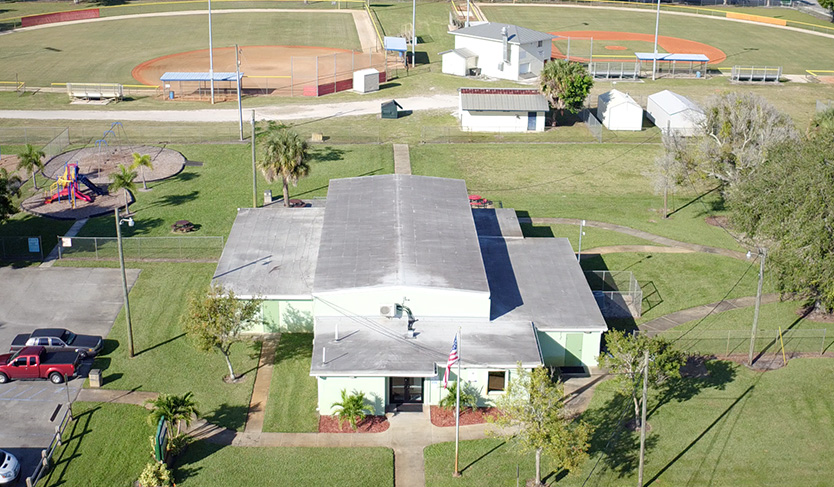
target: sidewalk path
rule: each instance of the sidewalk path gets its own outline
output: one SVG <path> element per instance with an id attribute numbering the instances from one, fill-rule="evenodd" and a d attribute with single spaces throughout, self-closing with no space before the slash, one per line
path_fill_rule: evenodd
<path id="1" fill-rule="evenodd" d="M 682 242 L 671 239 L 628 227 L 609 223 L 586 220 L 585 226 L 613 231 L 650 241 L 660 245 L 685 249 L 695 252 L 701 252 L 730 257 L 742 260 L 747 260 L 746 253 L 727 249 Z M 519 222 L 523 223 L 542 224 L 546 225 L 557 224 L 580 225 L 581 219 L 559 218 L 519 218 Z"/>
<path id="2" fill-rule="evenodd" d="M 60 240 L 47 256 L 39 267 L 47 268 L 52 267 L 59 257 L 59 247 L 63 244 Z M 75 237 L 87 222 L 89 218 L 85 218 L 76 221 L 64 235 L 66 237 Z"/>
<path id="3" fill-rule="evenodd" d="M 412 175 L 409 148 L 408 144 L 393 144 L 395 170 L 395 174 L 399 174 Z"/>
<path id="4" fill-rule="evenodd" d="M 229 109 L 178 110 L 14 110 L 0 110 L 0 119 L 60 120 L 152 121 L 163 122 L 237 122 L 239 116 L 237 108 Z M 299 105 L 248 107 L 244 109 L 244 120 L 250 119 L 249 111 L 254 110 L 257 120 L 273 120 L 280 121 L 306 119 L 319 119 L 348 116 L 379 114 L 380 106 L 384 99 L 377 98 L 352 102 Z M 455 109 L 458 105 L 457 95 L 432 95 L 401 98 L 397 100 L 405 109 L 415 111 L 447 109 Z"/>
<path id="5" fill-rule="evenodd" d="M 660 317 L 637 326 L 640 331 L 656 332 L 662 332 L 685 323 L 703 318 L 712 313 L 719 313 L 735 309 L 754 306 L 755 304 L 755 296 L 751 296 L 726 300 L 718 302 L 686 309 L 666 315 Z M 780 298 L 779 294 L 762 294 L 762 304 L 766 304 L 778 302 Z"/>

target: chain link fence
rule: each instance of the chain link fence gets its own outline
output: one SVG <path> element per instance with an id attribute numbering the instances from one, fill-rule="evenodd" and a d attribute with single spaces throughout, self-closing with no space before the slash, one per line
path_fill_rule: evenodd
<path id="1" fill-rule="evenodd" d="M 591 108 L 583 108 L 580 112 L 580 117 L 585 124 L 592 136 L 600 143 L 602 142 L 602 124 L 596 116 Z"/>
<path id="2" fill-rule="evenodd" d="M 638 282 L 631 271 L 585 271 L 585 276 L 604 318 L 639 318 L 642 313 L 643 292 Z"/>
<path id="3" fill-rule="evenodd" d="M 751 330 L 696 330 L 680 331 L 672 330 L 661 332 L 646 332 L 651 336 L 661 336 L 674 343 L 676 347 L 685 352 L 724 357 L 736 355 L 747 355 L 750 349 L 751 337 Z M 758 330 L 754 345 L 754 356 L 769 354 L 781 354 L 783 342 L 785 355 L 822 355 L 829 351 L 834 343 L 834 336 L 824 328 L 818 329 L 802 329 L 782 330 L 780 339 L 780 330 Z"/>
<path id="4" fill-rule="evenodd" d="M 40 236 L 0 236 L 0 260 L 13 261 L 42 261 L 44 256 L 43 251 L 42 240 Z"/>
<path id="5" fill-rule="evenodd" d="M 186 236 L 178 237 L 128 237 L 122 239 L 125 260 L 162 261 L 205 262 L 214 262 L 219 260 L 224 244 L 224 238 L 220 236 Z M 59 237 L 59 258 L 77 260 L 118 260 L 118 243 L 116 237 Z"/>

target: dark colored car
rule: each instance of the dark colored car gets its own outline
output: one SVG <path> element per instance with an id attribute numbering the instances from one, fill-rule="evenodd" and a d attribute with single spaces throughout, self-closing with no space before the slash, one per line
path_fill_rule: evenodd
<path id="1" fill-rule="evenodd" d="M 102 337 L 89 335 L 77 335 L 68 330 L 59 328 L 44 328 L 35 330 L 30 334 L 21 334 L 16 336 L 13 341 L 10 351 L 15 352 L 24 347 L 31 346 L 42 346 L 48 351 L 74 351 L 79 353 L 82 358 L 91 357 L 99 353 L 102 347 Z"/>

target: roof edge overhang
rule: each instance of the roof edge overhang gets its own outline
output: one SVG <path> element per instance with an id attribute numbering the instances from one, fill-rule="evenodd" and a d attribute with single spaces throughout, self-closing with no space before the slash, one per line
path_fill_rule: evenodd
<path id="1" fill-rule="evenodd" d="M 545 327 L 536 326 L 536 330 L 542 332 L 581 332 L 585 333 L 602 332 L 608 331 L 607 325 L 602 326 L 590 327 L 555 327 L 551 326 Z"/>
<path id="2" fill-rule="evenodd" d="M 436 370 L 432 372 L 392 372 L 394 373 L 383 371 L 331 371 L 311 371 L 309 375 L 313 377 L 416 377 L 429 378 L 436 377 L 438 374 Z"/>
<path id="3" fill-rule="evenodd" d="M 435 290 L 447 292 L 452 291 L 470 294 L 481 294 L 489 296 L 490 294 L 489 290 L 481 290 L 463 289 L 450 287 L 432 286 L 425 286 L 402 284 L 393 284 L 391 285 L 381 285 L 334 289 L 318 290 L 313 290 L 311 294 L 313 299 L 317 299 L 320 295 L 343 294 L 353 293 L 357 292 L 374 291 L 382 290 L 388 288 L 395 290 L 404 289 Z"/>
<path id="4" fill-rule="evenodd" d="M 310 294 L 303 295 L 288 294 L 266 295 L 236 294 L 235 298 L 242 299 L 251 299 L 274 300 L 308 300 L 312 301 L 314 297 Z"/>

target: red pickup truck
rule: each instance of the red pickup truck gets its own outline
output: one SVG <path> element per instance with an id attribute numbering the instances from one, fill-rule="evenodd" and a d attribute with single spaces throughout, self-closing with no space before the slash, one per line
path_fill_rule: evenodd
<path id="1" fill-rule="evenodd" d="M 0 385 L 14 379 L 47 379 L 56 384 L 62 383 L 66 377 L 74 376 L 81 361 L 80 354 L 74 351 L 66 352 L 48 352 L 43 346 L 32 346 L 23 348 L 12 354 L 0 354 Z"/>

